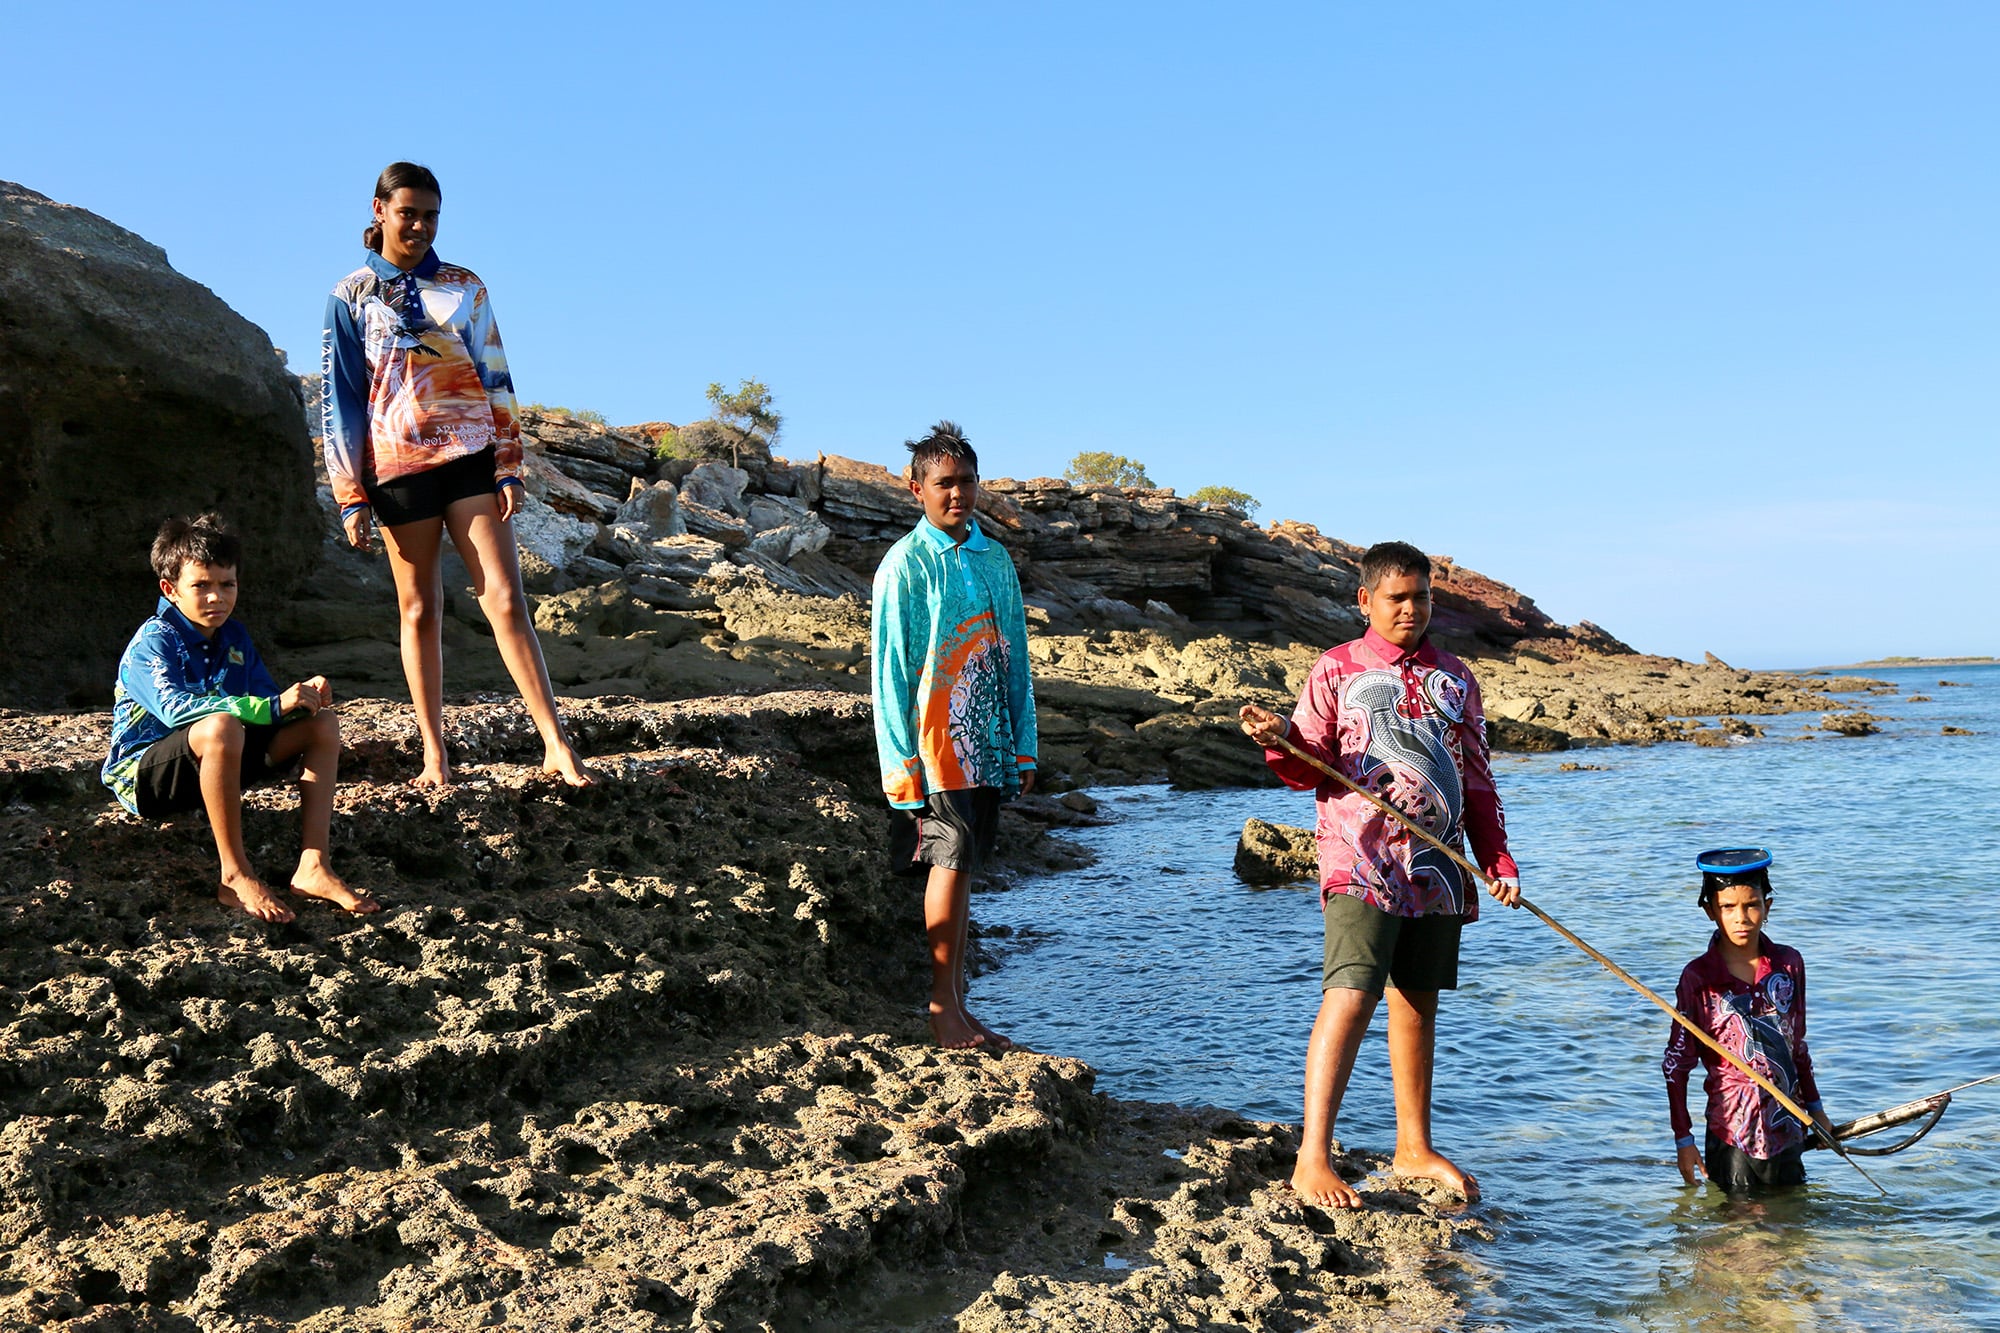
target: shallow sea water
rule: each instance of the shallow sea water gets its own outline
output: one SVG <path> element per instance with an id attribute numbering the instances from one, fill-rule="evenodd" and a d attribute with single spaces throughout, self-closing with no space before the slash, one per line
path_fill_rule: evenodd
<path id="1" fill-rule="evenodd" d="M 1885 1200 L 1838 1158 L 1810 1153 L 1808 1187 L 1753 1203 L 1683 1186 L 1674 1167 L 1660 1066 L 1667 1018 L 1526 912 L 1510 913 L 1490 903 L 1466 936 L 1459 989 L 1441 1005 L 1435 1123 L 1439 1146 L 1480 1177 L 1492 1242 L 1469 1245 L 1448 1268 L 1474 1329 L 1701 1330 L 1705 1333 L 2000 1330 L 2000 1083 L 1964 1092 L 1924 1143 L 1865 1166 L 1890 1192 Z M 1669 999 L 1683 964 L 1705 948 L 1710 927 L 1695 905 L 1694 853 L 1712 845 L 1765 845 L 1776 853 L 1771 938 L 1801 950 L 1808 966 L 1808 1037 L 1828 1112 L 1839 1122 L 2000 1070 L 2000 918 L 2000 666 L 1878 670 L 1900 693 L 1847 699 L 1891 720 L 1876 737 L 1795 740 L 1819 715 L 1763 719 L 1770 735 L 1719 750 L 1680 745 L 1495 758 L 1526 896 Z M 1099 864 L 975 899 L 976 919 L 1016 931 L 1004 967 L 973 982 L 981 1016 L 1035 1048 L 1089 1060 L 1112 1096 L 1217 1105 L 1297 1123 L 1305 1042 L 1318 1001 L 1319 917 L 1311 888 L 1251 889 L 1233 878 L 1230 859 L 1245 817 L 1310 825 L 1310 795 L 1277 790 L 1188 793 L 1141 787 L 1105 794 L 1118 824 L 1081 833 Z M 1347 1144 L 1387 1151 L 1395 1122 L 1379 1010 L 1336 1129 Z M 1603 771 L 1560 772 L 1562 761 L 1602 765 Z M 1943 737 L 1945 723 L 1979 733 Z"/>

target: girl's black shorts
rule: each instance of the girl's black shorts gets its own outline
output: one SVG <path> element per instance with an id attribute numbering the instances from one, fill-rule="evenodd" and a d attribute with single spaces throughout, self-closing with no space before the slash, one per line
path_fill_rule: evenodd
<path id="1" fill-rule="evenodd" d="M 496 471 L 494 448 L 489 446 L 477 452 L 410 475 L 368 485 L 365 489 L 377 526 L 390 527 L 442 517 L 449 506 L 460 500 L 495 493 Z"/>

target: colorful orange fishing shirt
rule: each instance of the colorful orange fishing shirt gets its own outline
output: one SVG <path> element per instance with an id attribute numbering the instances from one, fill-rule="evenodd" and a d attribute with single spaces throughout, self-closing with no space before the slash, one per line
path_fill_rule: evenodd
<path id="1" fill-rule="evenodd" d="M 322 342 L 322 430 L 325 459 L 334 495 L 344 516 L 369 504 L 366 487 L 425 471 L 493 446 L 498 485 L 520 484 L 521 446 L 512 381 L 485 287 L 471 270 L 441 262 L 433 250 L 408 272 L 375 254 L 336 285 L 327 303 Z"/>

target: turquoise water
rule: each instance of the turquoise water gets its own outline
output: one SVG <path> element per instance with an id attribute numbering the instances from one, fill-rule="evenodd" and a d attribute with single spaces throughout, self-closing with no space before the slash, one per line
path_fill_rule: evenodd
<path id="1" fill-rule="evenodd" d="M 1682 1186 L 1675 1170 L 1659 1063 L 1669 1020 L 1527 913 L 1495 908 L 1467 932 L 1460 988 L 1442 1003 L 1435 1115 L 1439 1146 L 1480 1177 L 1494 1241 L 1469 1247 L 1455 1266 L 1468 1329 L 1771 1330 L 2000 1330 L 2000 1083 L 1962 1093 L 1932 1136 L 1906 1153 L 1865 1163 L 1891 1194 L 1885 1200 L 1840 1160 L 1815 1152 L 1806 1189 L 1756 1203 Z M 1495 760 L 1526 896 L 1669 998 L 1684 962 L 1704 949 L 1710 927 L 1694 903 L 1693 854 L 1706 846 L 1756 844 L 1775 850 L 1772 938 L 1800 949 L 1808 963 L 1809 1039 L 1829 1114 L 1843 1121 L 2000 1069 L 2000 920 L 2000 666 L 1874 672 L 1901 692 L 1857 701 L 1891 720 L 1877 737 L 1794 740 L 1818 715 L 1768 720 L 1771 736 L 1716 750 L 1677 745 Z M 1229 870 L 1244 818 L 1310 824 L 1310 796 L 1275 790 L 1193 794 L 1142 787 L 1105 796 L 1120 823 L 1080 835 L 1101 857 L 1097 866 L 976 899 L 977 919 L 1014 928 L 1019 949 L 972 991 L 982 1017 L 1037 1048 L 1090 1060 L 1113 1096 L 1222 1105 L 1297 1123 L 1304 1047 L 1318 1000 L 1319 918 L 1311 889 L 1248 889 Z M 1337 1126 L 1346 1143 L 1386 1151 L 1395 1124 L 1379 1012 Z M 1563 760 L 1603 765 L 1604 771 L 1560 772 Z M 1942 737 L 1944 723 L 1980 734 Z"/>

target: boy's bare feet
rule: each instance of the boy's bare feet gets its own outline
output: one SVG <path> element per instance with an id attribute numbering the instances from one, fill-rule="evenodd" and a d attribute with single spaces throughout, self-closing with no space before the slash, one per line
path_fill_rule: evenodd
<path id="1" fill-rule="evenodd" d="M 441 759 L 437 760 L 427 760 L 422 770 L 412 781 L 414 785 L 441 788 L 447 788 L 454 784 L 448 761 Z"/>
<path id="2" fill-rule="evenodd" d="M 1415 1179 L 1427 1179 L 1439 1183 L 1463 1196 L 1468 1202 L 1477 1201 L 1480 1196 L 1476 1180 L 1471 1174 L 1462 1171 L 1443 1155 L 1433 1151 L 1410 1151 L 1398 1150 L 1392 1161 L 1391 1170 L 1394 1175 Z"/>
<path id="3" fill-rule="evenodd" d="M 381 911 L 381 905 L 370 893 L 354 889 L 324 865 L 307 866 L 303 863 L 291 881 L 290 890 L 295 895 L 328 901 L 354 915 L 366 915 Z"/>
<path id="4" fill-rule="evenodd" d="M 560 776 L 569 785 L 575 787 L 586 787 L 596 784 L 597 775 L 582 759 L 569 743 L 565 742 L 559 747 L 546 750 L 542 766 L 542 771 Z"/>
<path id="5" fill-rule="evenodd" d="M 1310 1163 L 1302 1156 L 1291 1178 L 1291 1187 L 1303 1203 L 1329 1209 L 1358 1209 L 1365 1206 L 1361 1196 L 1325 1162 Z"/>
<path id="6" fill-rule="evenodd" d="M 242 911 L 253 918 L 271 923 L 282 924 L 294 921 L 294 913 L 261 882 L 252 875 L 240 873 L 224 876 L 217 890 L 217 901 L 226 907 Z"/>

